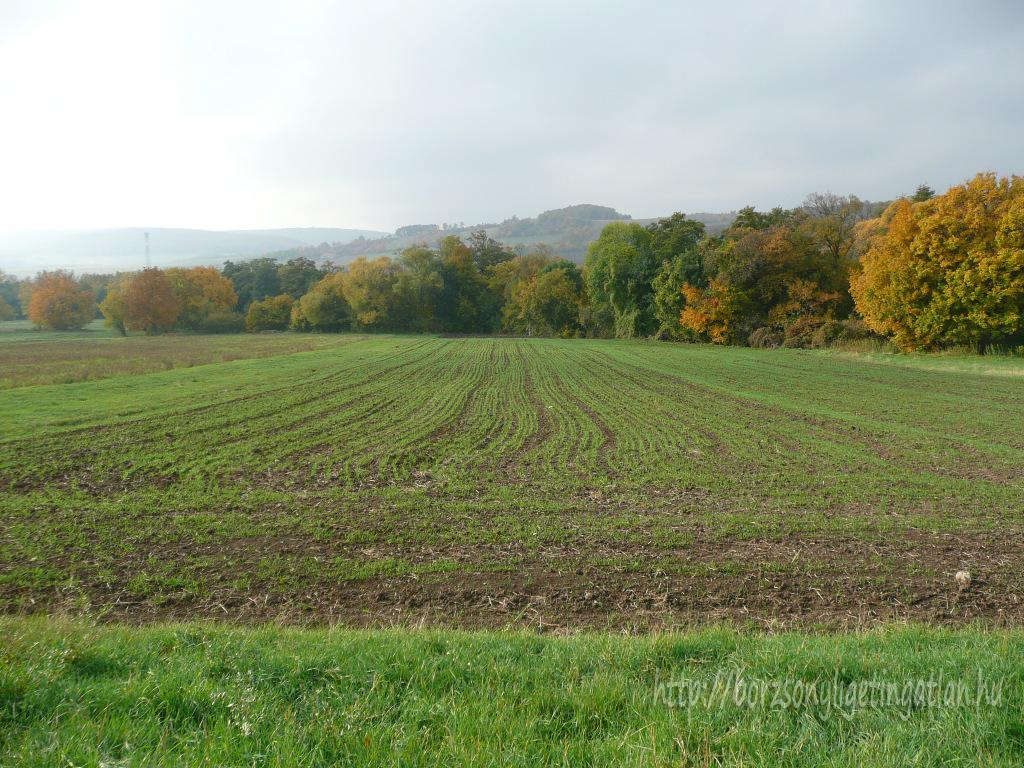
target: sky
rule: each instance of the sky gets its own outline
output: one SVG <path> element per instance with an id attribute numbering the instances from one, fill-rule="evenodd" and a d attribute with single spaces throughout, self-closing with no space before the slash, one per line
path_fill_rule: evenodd
<path id="1" fill-rule="evenodd" d="M 851 192 L 869 200 L 890 199 L 926 182 L 941 191 L 982 171 L 1024 174 L 1024 2 L 956 2 L 658 2 L 429 0 L 399 2 L 90 0 L 83 2 L 0 0 L 0 230 L 167 226 L 217 229 L 328 226 L 389 230 L 410 223 L 489 222 L 581 202 L 610 205 L 637 217 L 798 204 L 811 191 Z"/>

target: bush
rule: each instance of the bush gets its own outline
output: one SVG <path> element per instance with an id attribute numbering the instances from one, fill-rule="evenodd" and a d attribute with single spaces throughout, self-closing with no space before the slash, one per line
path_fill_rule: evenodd
<path id="1" fill-rule="evenodd" d="M 812 315 L 805 315 L 797 318 L 786 327 L 783 340 L 782 346 L 789 348 L 813 348 L 815 336 L 825 323 L 829 322 L 823 317 Z"/>
<path id="2" fill-rule="evenodd" d="M 257 332 L 271 330 L 286 330 L 290 322 L 293 303 L 292 297 L 286 293 L 251 303 L 245 321 L 246 329 L 251 332 Z"/>
<path id="3" fill-rule="evenodd" d="M 848 343 L 862 341 L 875 336 L 860 318 L 850 318 L 842 321 L 831 320 L 824 323 L 814 332 L 811 345 L 815 348 L 825 348 Z"/>
<path id="4" fill-rule="evenodd" d="M 236 333 L 243 332 L 246 328 L 246 319 L 240 313 L 224 310 L 213 310 L 199 324 L 198 330 L 205 333 Z"/>
<path id="5" fill-rule="evenodd" d="M 749 345 L 754 348 L 771 349 L 779 347 L 783 341 L 783 333 L 779 330 L 767 327 L 759 327 L 752 332 L 748 338 Z"/>

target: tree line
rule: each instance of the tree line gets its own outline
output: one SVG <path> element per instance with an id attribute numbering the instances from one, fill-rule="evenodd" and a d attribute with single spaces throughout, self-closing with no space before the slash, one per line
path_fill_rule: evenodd
<path id="1" fill-rule="evenodd" d="M 171 330 L 210 332 L 286 330 L 331 332 L 347 330 L 671 339 L 764 347 L 823 347 L 877 336 L 906 351 L 968 345 L 983 353 L 995 345 L 1010 347 L 1024 343 L 1024 178 L 981 174 L 939 196 L 924 184 L 912 195 L 888 204 L 867 203 L 852 195 L 812 194 L 797 209 L 742 209 L 721 235 L 709 236 L 701 223 L 679 213 L 646 225 L 623 219 L 606 224 L 581 265 L 553 256 L 546 247 L 509 248 L 482 231 L 442 237 L 436 246 L 415 245 L 395 256 L 359 257 L 343 268 L 300 257 L 281 263 L 272 258 L 226 263 L 223 268 L 149 269 L 132 274 L 75 278 L 67 272 L 43 272 L 33 281 L 0 280 L 0 316 L 23 312 L 40 327 L 77 328 L 94 319 L 97 305 L 107 324 L 121 332 L 161 333 Z"/>

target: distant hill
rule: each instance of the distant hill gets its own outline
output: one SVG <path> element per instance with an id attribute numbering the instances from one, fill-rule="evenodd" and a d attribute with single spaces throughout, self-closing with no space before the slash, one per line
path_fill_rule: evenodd
<path id="1" fill-rule="evenodd" d="M 144 232 L 150 233 L 150 262 L 159 267 L 211 265 L 219 266 L 225 261 L 268 256 L 284 261 L 298 256 L 344 264 L 360 256 L 394 256 L 407 247 L 423 243 L 433 246 L 445 235 L 465 236 L 480 229 L 507 245 L 528 248 L 544 243 L 556 255 L 582 263 L 588 247 L 610 221 L 633 221 L 644 225 L 659 219 L 635 219 L 610 207 L 582 203 L 542 212 L 533 218 L 512 217 L 501 222 L 472 225 L 413 224 L 400 227 L 392 234 L 368 230 L 329 228 L 295 228 L 221 231 L 161 228 L 131 228 L 76 231 L 0 233 L 0 270 L 26 277 L 42 269 L 68 268 L 79 272 L 108 272 L 138 269 L 145 265 Z M 687 216 L 704 223 L 710 235 L 719 233 L 731 223 L 735 213 L 694 213 Z"/>
<path id="2" fill-rule="evenodd" d="M 633 221 L 645 225 L 659 218 L 635 219 L 610 207 L 588 204 L 580 204 L 543 212 L 532 218 L 521 219 L 514 216 L 499 223 L 486 223 L 469 226 L 459 225 L 416 224 L 399 227 L 394 234 L 377 237 L 360 237 L 345 243 L 296 248 L 290 251 L 267 254 L 283 260 L 301 255 L 317 260 L 329 260 L 339 264 L 345 264 L 361 256 L 372 257 L 384 255 L 393 256 L 408 247 L 419 244 L 434 246 L 444 237 L 450 235 L 465 236 L 474 231 L 483 229 L 493 238 L 509 246 L 529 247 L 544 244 L 556 255 L 578 262 L 583 261 L 590 243 L 598 237 L 602 229 L 611 221 Z M 688 217 L 705 223 L 709 234 L 717 234 L 727 227 L 735 217 L 735 213 L 694 213 Z"/>
<path id="3" fill-rule="evenodd" d="M 369 230 L 330 228 L 294 228 L 220 231 L 167 228 L 123 228 L 117 229 L 74 231 L 35 231 L 0 233 L 0 269 L 17 274 L 31 274 L 40 269 L 68 268 L 80 272 L 88 271 L 99 272 L 137 269 L 145 265 L 144 233 L 149 231 L 151 264 L 163 267 L 176 266 L 219 265 L 226 259 L 252 258 L 274 251 L 284 251 L 329 243 L 345 244 L 359 237 L 379 237 L 385 233 Z"/>

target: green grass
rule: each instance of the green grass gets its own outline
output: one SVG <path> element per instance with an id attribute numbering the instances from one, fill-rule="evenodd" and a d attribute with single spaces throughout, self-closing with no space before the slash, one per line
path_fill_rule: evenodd
<path id="1" fill-rule="evenodd" d="M 563 638 L 504 633 L 251 629 L 186 624 L 137 629 L 52 621 L 0 619 L 0 764 L 26 766 L 584 765 L 597 766 L 1018 766 L 1024 761 L 1024 636 L 1019 632 L 953 631 L 908 627 L 839 636 L 745 634 L 726 629 L 643 637 L 585 635 Z M 892 701 L 847 698 L 868 685 L 887 685 L 897 692 Z M 716 677 L 733 685 L 717 696 L 679 694 L 714 687 Z M 968 698 L 947 698 L 950 685 L 960 686 Z M 810 704 L 803 694 L 813 687 L 821 700 Z"/>
<path id="2" fill-rule="evenodd" d="M 636 342 L 364 336 L 116 338 L 88 330 L 72 338 L 15 329 L 0 341 L 7 388 L 0 392 L 0 614 L 0 766 L 525 765 L 1012 766 L 1024 762 L 1024 552 L 1019 544 L 1024 528 L 1024 360 L 762 350 Z M 884 706 L 777 705 L 797 693 L 847 696 L 866 683 L 892 686 L 899 700 Z M 677 706 L 680 682 L 693 692 L 738 675 L 770 699 L 748 706 L 726 693 Z M 997 702 L 943 706 L 914 686 L 951 682 L 1002 694 Z M 199 616 L 255 626 L 165 622 Z M 962 567 L 972 571 L 971 586 L 958 590 L 951 576 Z M 652 634 L 592 633 L 607 628 Z"/>

